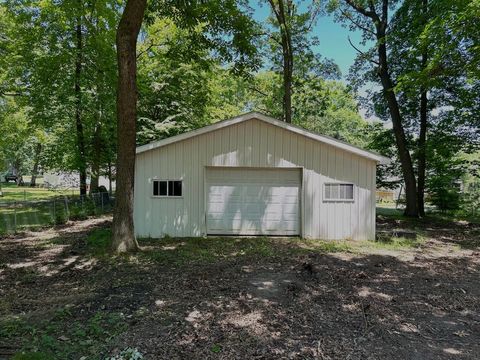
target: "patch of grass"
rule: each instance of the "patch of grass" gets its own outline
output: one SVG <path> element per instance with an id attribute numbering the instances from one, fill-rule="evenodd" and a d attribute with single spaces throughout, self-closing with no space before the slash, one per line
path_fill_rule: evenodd
<path id="1" fill-rule="evenodd" d="M 395 250 L 400 250 L 416 248 L 420 246 L 425 242 L 425 238 L 418 234 L 416 238 L 395 237 L 391 237 L 387 239 L 378 240 L 374 241 L 368 241 L 364 243 L 366 247 L 378 249 Z"/>
<path id="2" fill-rule="evenodd" d="M 400 220 L 414 225 L 419 224 L 440 223 L 446 226 L 452 222 L 465 221 L 476 224 L 480 224 L 480 217 L 476 216 L 476 217 L 470 214 L 466 214 L 461 211 L 457 211 L 441 212 L 431 208 L 426 212 L 426 216 L 420 219 L 405 217 L 402 209 L 398 209 L 386 207 L 378 206 L 377 205 L 376 212 L 377 215 L 396 220 Z"/>
<path id="3" fill-rule="evenodd" d="M 14 206 L 13 204 L 0 206 L 0 233 L 14 232 L 15 230 L 20 231 L 28 229 L 33 229 L 51 225 L 55 222 L 52 215 L 50 204 L 38 204 L 32 205 L 23 203 L 19 203 Z M 60 212 L 58 212 L 59 216 Z"/>
<path id="4" fill-rule="evenodd" d="M 11 319 L 0 323 L 0 339 L 9 340 L 14 338 L 21 339 L 22 345 L 21 351 L 14 355 L 13 359 L 32 360 L 61 359 L 79 358 L 83 356 L 89 359 L 103 359 L 107 352 L 110 341 L 115 337 L 126 330 L 128 326 L 122 314 L 102 312 L 98 312 L 86 319 L 75 319 L 69 311 L 59 311 L 51 319 L 33 323 L 20 318 Z"/>
<path id="5" fill-rule="evenodd" d="M 165 238 L 161 239 L 141 239 L 140 244 L 144 246 L 144 250 L 139 255 L 145 258 L 163 264 L 171 264 L 180 265 L 193 262 L 204 263 L 211 263 L 217 261 L 218 259 L 239 256 L 259 256 L 266 257 L 273 256 L 278 249 L 275 248 L 276 244 L 274 239 L 260 238 Z"/>
<path id="6" fill-rule="evenodd" d="M 338 241 L 326 240 L 322 240 L 298 239 L 298 245 L 303 249 L 307 250 L 311 250 L 328 253 L 345 252 L 349 252 L 353 251 L 352 244 L 351 246 L 351 241 L 343 240 Z"/>
<path id="7" fill-rule="evenodd" d="M 111 248 L 112 238 L 112 233 L 110 228 L 103 228 L 101 229 L 97 229 L 91 232 L 88 236 L 86 240 L 86 244 L 89 252 L 95 256 L 104 256 L 108 254 Z"/>
<path id="8" fill-rule="evenodd" d="M 38 201 L 32 200 L 13 202 L 4 202 L 4 198 L 0 198 L 0 234 L 12 233 L 30 229 L 35 229 L 63 224 L 70 220 L 84 220 L 91 216 L 99 215 L 112 210 L 111 203 L 106 201 L 102 204 L 98 197 L 95 199 L 88 197 L 82 199 L 78 196 L 74 196 L 55 198 L 52 197 Z"/>
<path id="9" fill-rule="evenodd" d="M 403 220 L 407 219 L 403 214 L 403 210 L 394 208 L 385 207 L 377 206 L 376 209 L 376 214 L 382 216 L 397 220 Z"/>
<path id="10" fill-rule="evenodd" d="M 15 184 L 2 184 L 2 190 L 4 196 L 0 197 L 0 202 L 26 201 L 43 200 L 51 198 L 56 196 L 73 195 L 76 190 L 55 190 L 44 188 L 33 188 L 26 186 L 18 186 Z"/>

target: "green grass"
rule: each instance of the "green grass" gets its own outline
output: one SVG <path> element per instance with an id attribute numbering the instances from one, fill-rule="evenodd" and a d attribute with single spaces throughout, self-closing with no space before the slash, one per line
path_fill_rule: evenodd
<path id="1" fill-rule="evenodd" d="M 335 241 L 292 238 L 240 237 L 210 238 L 173 238 L 167 237 L 159 239 L 140 239 L 139 244 L 143 249 L 133 257 L 159 264 L 180 266 L 194 263 L 203 264 L 214 263 L 223 259 L 247 256 L 270 257 L 287 254 L 296 255 L 315 252 L 320 253 L 336 253 L 340 252 L 357 253 L 363 253 L 373 250 L 404 250 L 418 247 L 425 241 L 421 235 L 417 235 L 416 240 L 402 237 L 391 237 L 380 240 L 360 241 L 347 240 Z M 109 256 L 111 245 L 111 229 L 98 229 L 90 233 L 87 239 L 88 252 L 95 256 Z"/>
<path id="2" fill-rule="evenodd" d="M 27 186 L 18 187 L 16 184 L 8 184 L 2 183 L 1 186 L 3 194 L 0 198 L 0 202 L 28 201 L 42 200 L 49 199 L 56 196 L 62 196 L 66 195 L 70 196 L 75 195 L 79 192 L 75 190 L 54 190 L 43 188 L 31 188 Z"/>
<path id="3" fill-rule="evenodd" d="M 52 197 L 49 201 L 6 203 L 0 202 L 0 234 L 17 232 L 29 229 L 33 229 L 51 226 L 57 224 L 63 224 L 68 220 L 82 220 L 91 216 L 100 215 L 111 210 L 111 204 L 104 204 L 103 211 L 101 206 L 89 199 L 86 199 L 82 202 L 78 196 L 74 197 L 70 196 L 68 199 L 68 205 L 65 204 L 65 198 L 56 199 L 55 204 Z"/>
<path id="4" fill-rule="evenodd" d="M 347 240 L 340 240 L 336 241 L 328 240 L 301 239 L 297 239 L 297 242 L 293 244 L 299 247 L 298 251 L 309 251 L 329 253 L 346 252 L 353 252 L 355 242 Z"/>
<path id="5" fill-rule="evenodd" d="M 391 237 L 387 239 L 363 242 L 363 244 L 358 244 L 367 249 L 374 249 L 397 250 L 406 250 L 419 247 L 425 242 L 425 238 L 418 233 L 416 239 L 401 237 Z"/>
<path id="6" fill-rule="evenodd" d="M 49 319 L 33 322 L 21 317 L 14 317 L 0 322 L 0 341 L 6 343 L 13 339 L 22 339 L 22 349 L 12 358 L 19 360 L 38 360 L 79 358 L 83 356 L 89 359 L 103 359 L 113 338 L 126 330 L 128 326 L 122 314 L 118 313 L 111 313 L 99 311 L 86 318 L 76 319 L 68 308 L 61 308 Z"/>
<path id="7" fill-rule="evenodd" d="M 111 229 L 97 229 L 91 232 L 88 236 L 86 242 L 89 253 L 95 256 L 104 256 L 108 254 L 111 248 L 111 238 L 112 236 Z"/>
<path id="8" fill-rule="evenodd" d="M 13 205 L 5 206 L 0 206 L 0 234 L 17 231 L 21 231 L 27 229 L 31 229 L 53 225 L 54 224 L 60 222 L 59 217 L 64 213 L 64 209 L 60 207 L 62 204 L 59 205 L 57 211 L 57 218 L 53 218 L 53 212 L 50 204 L 38 204 L 34 206 L 22 204 L 18 204 L 14 207 Z"/>
<path id="9" fill-rule="evenodd" d="M 261 238 L 164 238 L 162 239 L 141 239 L 139 244 L 145 248 L 140 254 L 141 257 L 162 264 L 182 265 L 186 263 L 212 263 L 222 259 L 240 256 L 253 256 L 270 257 L 274 255 L 279 249 L 275 242 L 280 240 Z"/>
<path id="10" fill-rule="evenodd" d="M 165 237 L 160 239 L 139 239 L 139 244 L 143 250 L 137 255 L 142 259 L 161 264 L 180 265 L 193 262 L 200 263 L 211 263 L 221 259 L 238 256 L 247 256 L 256 255 L 266 257 L 272 256 L 279 251 L 278 242 L 286 242 L 280 239 L 260 238 L 177 238 Z M 110 252 L 112 235 L 110 229 L 96 229 L 89 234 L 86 242 L 89 253 L 95 256 L 108 256 Z"/>
<path id="11" fill-rule="evenodd" d="M 477 216 L 475 217 L 470 214 L 466 214 L 461 211 L 455 211 L 443 212 L 437 211 L 431 208 L 426 211 L 426 216 L 422 219 L 414 219 L 403 216 L 403 209 L 396 209 L 392 207 L 388 207 L 377 205 L 376 211 L 377 215 L 378 215 L 393 219 L 406 221 L 414 224 L 416 223 L 443 222 L 447 223 L 449 222 L 466 221 L 477 224 L 480 223 L 480 217 Z"/>

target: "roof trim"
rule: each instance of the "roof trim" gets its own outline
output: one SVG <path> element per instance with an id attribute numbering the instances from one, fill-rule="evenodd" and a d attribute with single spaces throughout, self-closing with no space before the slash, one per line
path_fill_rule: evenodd
<path id="1" fill-rule="evenodd" d="M 225 120 L 191 131 L 144 145 L 136 148 L 136 154 L 140 154 L 152 150 L 177 142 L 182 141 L 200 135 L 217 130 L 252 119 L 256 119 L 298 134 L 306 137 L 332 146 L 360 156 L 377 162 L 382 164 L 386 164 L 390 163 L 390 159 L 373 152 L 369 151 L 328 136 L 318 134 L 304 129 L 295 125 L 284 122 L 258 112 L 250 112 L 230 119 Z"/>

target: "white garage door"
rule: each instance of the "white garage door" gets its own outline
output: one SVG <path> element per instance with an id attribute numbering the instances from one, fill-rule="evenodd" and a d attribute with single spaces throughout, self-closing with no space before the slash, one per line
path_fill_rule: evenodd
<path id="1" fill-rule="evenodd" d="M 300 194 L 301 174 L 300 169 L 256 169 L 234 168 L 207 168 L 207 233 L 219 235 L 223 234 L 256 235 L 300 235 Z"/>

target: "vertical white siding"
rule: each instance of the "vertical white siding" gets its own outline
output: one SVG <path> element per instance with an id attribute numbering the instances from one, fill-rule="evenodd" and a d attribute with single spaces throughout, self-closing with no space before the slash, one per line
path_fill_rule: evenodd
<path id="1" fill-rule="evenodd" d="M 136 235 L 140 237 L 183 236 L 202 236 L 206 234 L 205 213 L 205 166 L 278 167 L 303 167 L 302 202 L 302 232 L 304 237 L 324 239 L 373 239 L 375 235 L 375 184 L 376 162 L 313 140 L 258 120 L 253 119 L 149 151 L 137 155 L 135 186 L 135 201 L 134 214 Z M 152 182 L 154 178 L 163 179 L 183 179 L 183 198 L 152 198 Z M 326 202 L 324 198 L 324 186 L 325 182 L 345 182 L 354 184 L 354 202 Z"/>

